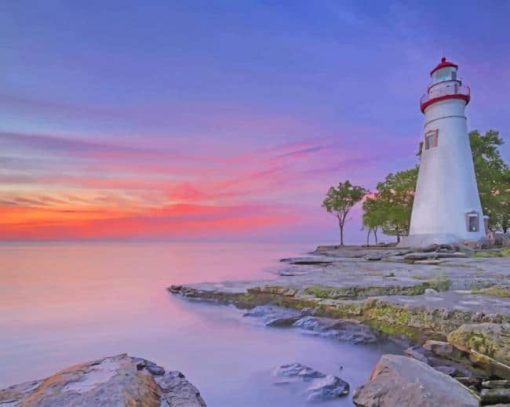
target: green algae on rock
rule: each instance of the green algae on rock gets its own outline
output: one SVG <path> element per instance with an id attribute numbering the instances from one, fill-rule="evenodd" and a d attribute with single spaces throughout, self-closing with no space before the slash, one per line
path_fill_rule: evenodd
<path id="1" fill-rule="evenodd" d="M 510 298 L 510 286 L 506 285 L 491 285 L 493 286 L 482 288 L 478 288 L 474 289 L 471 291 L 473 294 L 477 294 L 496 297 L 503 298 Z"/>
<path id="2" fill-rule="evenodd" d="M 492 358 L 499 362 L 510 365 L 510 323 L 494 324 L 496 323 L 482 323 L 478 324 L 466 324 L 449 333 L 448 338 L 448 342 L 459 349 L 468 352 L 475 351 Z"/>

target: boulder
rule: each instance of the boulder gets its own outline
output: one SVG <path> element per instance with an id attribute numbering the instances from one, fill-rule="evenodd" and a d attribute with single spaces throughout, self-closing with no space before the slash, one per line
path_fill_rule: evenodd
<path id="1" fill-rule="evenodd" d="M 476 359 L 482 364 L 492 364 L 491 359 L 495 361 L 498 369 L 506 370 L 501 365 L 510 366 L 510 323 L 499 324 L 495 323 L 481 323 L 479 324 L 465 324 L 453 331 L 448 336 L 448 342 L 456 348 L 462 351 L 470 353 L 471 359 Z M 508 367 L 508 374 L 510 377 L 510 367 Z M 510 378 L 505 375 L 504 378 Z M 485 358 L 480 355 L 486 356 Z"/>
<path id="2" fill-rule="evenodd" d="M 173 407 L 205 407 L 206 405 L 198 390 L 179 371 L 168 371 L 152 362 L 139 358 L 129 357 L 126 353 L 73 366 L 59 372 L 43 380 L 38 380 L 16 385 L 0 390 L 0 405 L 31 407 L 59 407 L 128 406 L 159 407 L 163 405 Z"/>
<path id="3" fill-rule="evenodd" d="M 479 401 L 476 395 L 467 388 L 449 376 L 437 371 L 424 363 L 409 357 L 397 355 L 383 355 L 373 370 L 368 383 L 359 388 L 354 395 L 353 400 L 354 404 L 359 407 L 383 407 L 406 406 L 434 407 L 439 406 L 460 407 L 479 406 Z"/>
<path id="4" fill-rule="evenodd" d="M 510 366 L 502 363 L 486 355 L 480 353 L 472 349 L 469 354 L 469 358 L 473 365 L 486 372 L 487 376 L 492 377 L 496 377 L 506 379 L 510 379 Z"/>
<path id="5" fill-rule="evenodd" d="M 282 385 L 286 385 L 300 383 L 310 383 L 304 392 L 308 401 L 325 401 L 335 399 L 347 395 L 350 390 L 349 384 L 337 376 L 331 375 L 327 375 L 310 367 L 297 363 L 281 365 L 273 370 L 273 375 L 278 378 L 275 384 Z"/>

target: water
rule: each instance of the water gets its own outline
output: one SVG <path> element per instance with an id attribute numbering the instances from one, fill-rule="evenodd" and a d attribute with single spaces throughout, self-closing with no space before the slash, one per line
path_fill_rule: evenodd
<path id="1" fill-rule="evenodd" d="M 309 336 L 292 329 L 265 328 L 249 318 L 243 318 L 241 312 L 231 307 L 191 303 L 169 295 L 165 288 L 171 284 L 232 279 L 272 278 L 271 269 L 278 266 L 278 258 L 302 253 L 311 247 L 272 244 L 174 243 L 51 243 L 45 244 L 3 244 L 0 249 L 0 388 L 23 381 L 44 377 L 72 364 L 124 352 L 149 359 L 168 368 L 180 370 L 198 387 L 209 406 L 272 406 L 297 407 L 307 405 L 303 396 L 291 388 L 271 384 L 271 369 L 277 365 L 298 361 L 328 373 L 340 374 L 339 365 L 344 366 L 340 376 L 355 388 L 365 382 L 371 369 L 381 354 L 389 349 L 389 345 L 357 346 Z M 352 405 L 350 395 L 333 405 Z"/>

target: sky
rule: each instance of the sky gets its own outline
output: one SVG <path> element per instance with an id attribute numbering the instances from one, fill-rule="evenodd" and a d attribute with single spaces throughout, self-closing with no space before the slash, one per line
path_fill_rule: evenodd
<path id="1" fill-rule="evenodd" d="M 414 166 L 423 124 L 418 102 L 429 81 L 429 72 L 444 56 L 460 65 L 459 73 L 473 93 L 467 112 L 469 129 L 497 129 L 510 144 L 510 49 L 510 2 L 506 1 L 307 1 L 103 1 L 0 1 L 0 240 L 137 239 L 214 240 L 256 240 L 334 242 L 339 238 L 335 219 L 320 206 L 328 187 L 346 179 L 372 190 L 387 174 Z M 360 208 L 354 208 L 346 233 L 346 242 L 361 242 Z M 506 160 L 510 159 L 509 143 L 501 149 Z"/>

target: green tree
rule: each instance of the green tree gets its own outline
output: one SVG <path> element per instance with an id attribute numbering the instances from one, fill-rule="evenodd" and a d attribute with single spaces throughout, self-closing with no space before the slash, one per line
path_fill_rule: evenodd
<path id="1" fill-rule="evenodd" d="M 337 187 L 330 187 L 323 202 L 322 206 L 326 209 L 328 213 L 332 213 L 337 218 L 340 231 L 340 245 L 344 246 L 344 227 L 347 220 L 347 217 L 350 211 L 356 204 L 362 200 L 367 191 L 366 189 L 360 186 L 352 185 L 349 180 L 339 183 Z"/>
<path id="2" fill-rule="evenodd" d="M 499 150 L 504 142 L 497 131 L 489 130 L 483 136 L 477 131 L 470 132 L 469 136 L 477 182 L 484 214 L 489 216 L 489 227 L 493 230 L 501 229 L 506 234 L 510 226 L 510 168 L 504 161 Z M 380 227 L 386 235 L 396 235 L 399 242 L 401 236 L 408 234 L 413 203 L 418 173 L 418 167 L 409 170 L 387 175 L 385 181 L 377 184 L 377 191 L 371 198 L 367 198 L 363 206 L 363 222 L 369 233 L 373 230 L 375 234 Z"/>
<path id="3" fill-rule="evenodd" d="M 499 149 L 504 143 L 498 132 L 493 130 L 488 130 L 483 136 L 477 131 L 471 131 L 469 135 L 478 188 L 481 202 L 484 213 L 489 217 L 489 226 L 492 230 L 501 229 L 506 233 L 510 222 L 510 169 L 501 156 Z"/>
<path id="4" fill-rule="evenodd" d="M 380 227 L 386 235 L 392 235 L 397 237 L 397 242 L 400 242 L 401 236 L 407 235 L 409 231 L 410 221 L 418 173 L 418 166 L 412 169 L 389 174 L 384 181 L 377 184 L 377 191 L 373 198 L 369 199 L 377 202 L 373 203 L 367 203 L 364 208 L 365 210 L 364 221 L 367 220 L 366 226 L 374 228 L 376 224 Z"/>
<path id="5" fill-rule="evenodd" d="M 367 197 L 363 203 L 363 225 L 367 230 L 367 239 L 366 243 L 368 247 L 370 243 L 370 234 L 373 233 L 375 242 L 376 245 L 378 242 L 378 238 L 377 233 L 380 227 L 385 223 L 386 217 L 385 209 L 380 199 L 377 199 L 377 195 L 370 196 L 372 197 Z"/>

